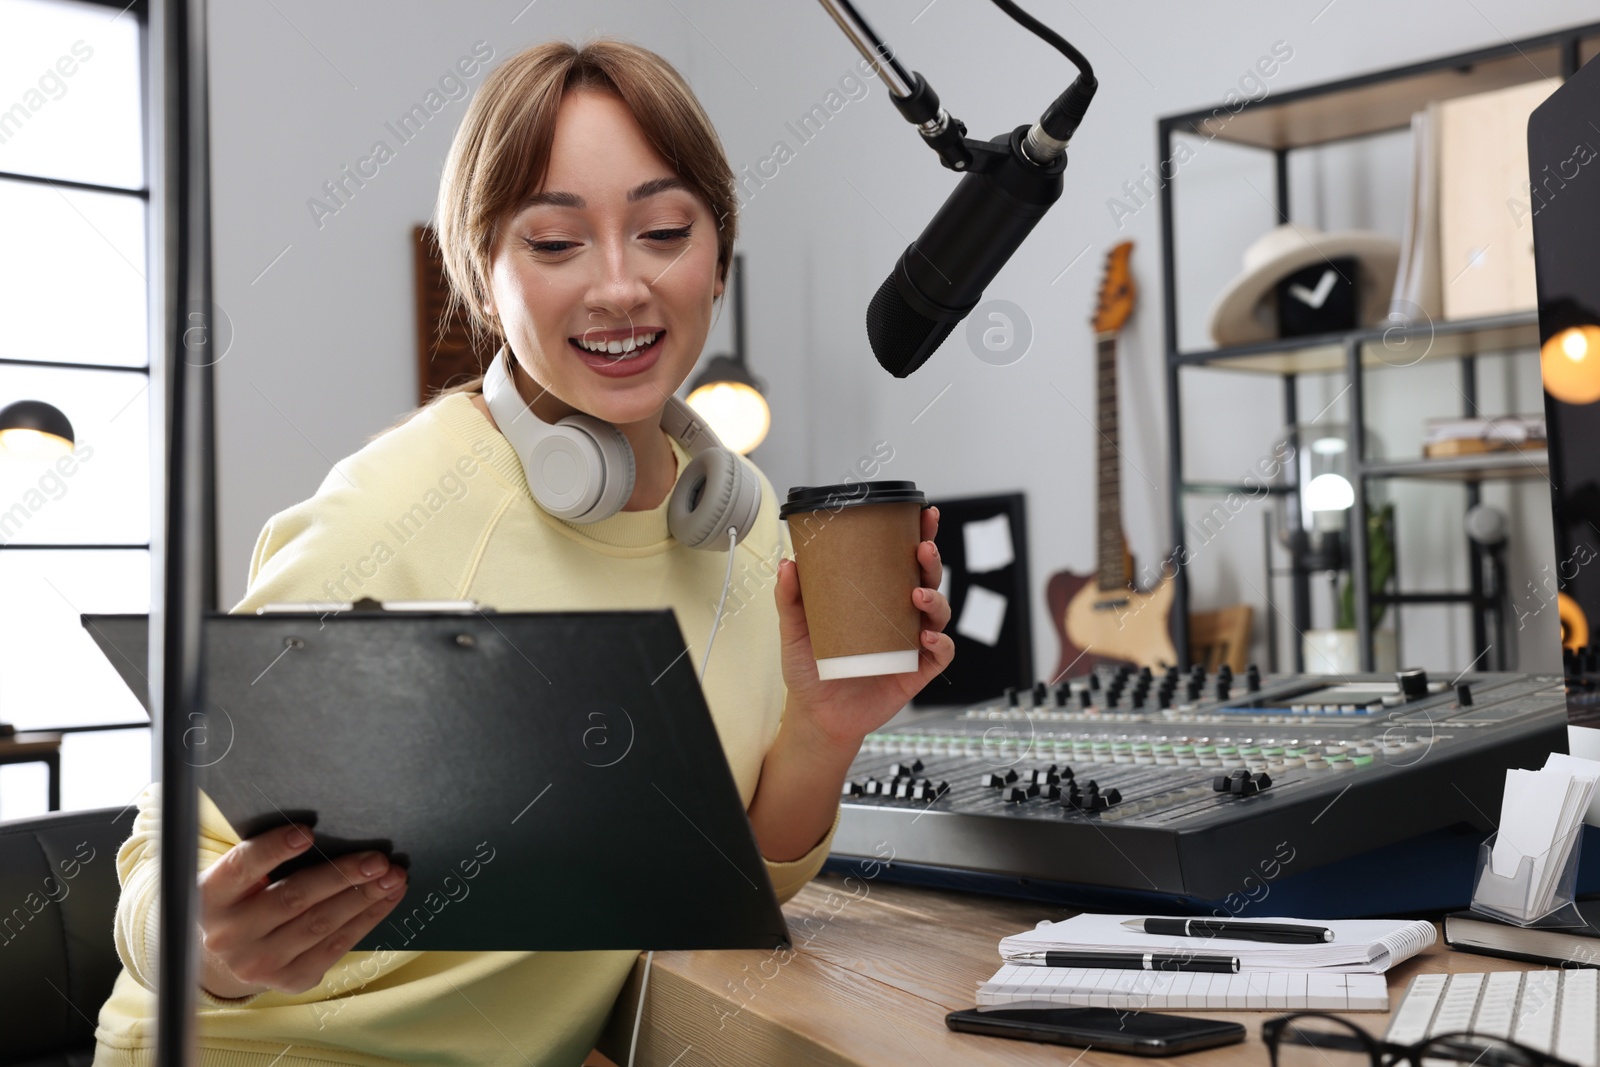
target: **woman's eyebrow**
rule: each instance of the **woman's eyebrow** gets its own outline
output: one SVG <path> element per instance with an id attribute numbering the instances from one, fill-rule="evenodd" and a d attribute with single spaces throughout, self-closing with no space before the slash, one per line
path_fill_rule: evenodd
<path id="1" fill-rule="evenodd" d="M 630 202 L 635 202 L 666 191 L 676 189 L 689 190 L 688 185 L 678 176 L 667 176 L 646 181 L 628 191 L 626 198 Z M 531 194 L 523 202 L 523 207 L 546 205 L 581 209 L 587 206 L 585 201 L 582 197 L 570 192 L 548 191 Z"/>

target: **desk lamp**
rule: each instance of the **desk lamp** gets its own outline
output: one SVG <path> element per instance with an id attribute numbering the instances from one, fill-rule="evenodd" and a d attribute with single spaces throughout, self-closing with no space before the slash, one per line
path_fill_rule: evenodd
<path id="1" fill-rule="evenodd" d="M 50 404 L 35 400 L 20 400 L 0 409 L 0 456 L 28 462 L 48 463 L 59 455 L 70 453 L 74 444 L 73 429 L 65 414 Z M 16 731 L 13 725 L 0 720 L 0 738 L 13 737 Z"/>

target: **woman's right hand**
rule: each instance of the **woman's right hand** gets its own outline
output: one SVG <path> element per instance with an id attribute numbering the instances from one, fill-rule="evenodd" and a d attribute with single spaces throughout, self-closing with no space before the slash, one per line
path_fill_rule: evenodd
<path id="1" fill-rule="evenodd" d="M 236 998 L 272 990 L 295 995 L 317 986 L 329 968 L 387 916 L 406 892 L 406 871 L 377 852 L 356 853 L 306 868 L 276 882 L 269 882 L 270 871 L 304 852 L 311 843 L 310 829 L 298 825 L 272 830 L 236 844 L 199 876 L 202 959 L 201 986 L 215 997 Z"/>

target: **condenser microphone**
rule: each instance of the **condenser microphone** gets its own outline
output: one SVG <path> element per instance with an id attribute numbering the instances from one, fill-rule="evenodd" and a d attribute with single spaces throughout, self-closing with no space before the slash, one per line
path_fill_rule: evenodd
<path id="1" fill-rule="evenodd" d="M 1023 126 L 988 143 L 993 150 L 974 152 L 974 164 L 916 240 L 909 245 L 869 304 L 866 319 L 868 338 L 877 361 L 896 378 L 904 378 L 922 366 L 981 299 L 985 288 L 1062 193 L 1066 157 L 1064 152 L 1043 168 L 1023 156 L 1021 146 L 1030 127 Z"/>
<path id="2" fill-rule="evenodd" d="M 1065 54 L 1079 68 L 1079 75 L 1031 126 L 1027 124 L 987 141 L 966 138 L 965 124 L 949 115 L 926 80 L 918 72 L 907 73 L 848 0 L 820 0 L 883 80 L 896 107 L 940 156 L 944 166 L 964 176 L 916 241 L 910 244 L 867 307 L 867 335 L 877 361 L 894 376 L 904 378 L 920 367 L 977 304 L 989 283 L 1062 193 L 1067 147 L 1098 87 L 1087 59 L 1067 41 L 1008 0 L 993 0 L 1006 14 Z"/>

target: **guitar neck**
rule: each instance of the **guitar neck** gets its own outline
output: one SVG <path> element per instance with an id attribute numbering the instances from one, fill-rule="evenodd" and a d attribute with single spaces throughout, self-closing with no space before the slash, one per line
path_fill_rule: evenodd
<path id="1" fill-rule="evenodd" d="M 1101 589 L 1126 588 L 1130 583 L 1122 520 L 1117 374 L 1117 333 L 1099 333 L 1096 338 L 1097 360 L 1097 581 Z"/>

